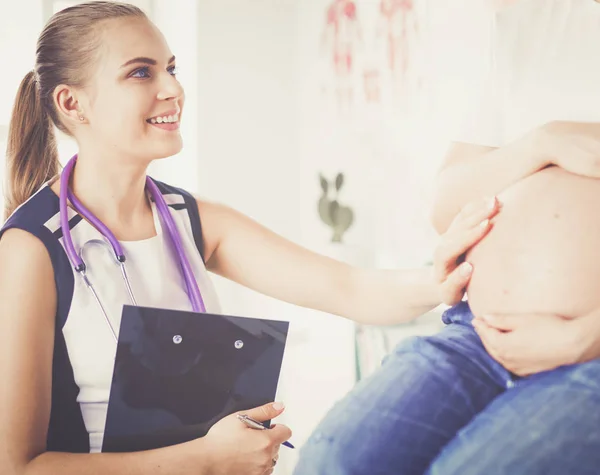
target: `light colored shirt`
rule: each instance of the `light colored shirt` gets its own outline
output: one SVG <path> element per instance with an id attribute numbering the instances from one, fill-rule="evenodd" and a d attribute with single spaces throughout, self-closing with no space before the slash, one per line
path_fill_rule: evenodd
<path id="1" fill-rule="evenodd" d="M 495 13 L 489 76 L 480 94 L 474 96 L 474 103 L 458 133 L 454 135 L 453 141 L 496 147 L 502 146 L 513 141 L 533 129 L 553 120 L 592 122 L 600 121 L 600 4 L 592 0 L 521 0 Z"/>

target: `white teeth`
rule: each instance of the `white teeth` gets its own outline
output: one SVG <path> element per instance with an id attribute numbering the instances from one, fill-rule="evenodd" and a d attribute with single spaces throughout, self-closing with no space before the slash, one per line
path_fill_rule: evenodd
<path id="1" fill-rule="evenodd" d="M 176 115 L 172 115 L 166 116 L 153 118 L 149 119 L 149 122 L 153 124 L 170 123 L 175 123 L 179 121 L 179 117 L 178 114 L 174 114 Z"/>

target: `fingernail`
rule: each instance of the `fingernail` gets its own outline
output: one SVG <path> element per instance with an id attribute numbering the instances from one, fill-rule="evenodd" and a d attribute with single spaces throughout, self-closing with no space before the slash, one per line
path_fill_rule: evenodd
<path id="1" fill-rule="evenodd" d="M 483 228 L 487 228 L 489 224 L 489 219 L 486 219 L 480 223 L 480 227 Z"/>
<path id="2" fill-rule="evenodd" d="M 277 411 L 284 409 L 285 406 L 283 402 L 276 402 L 274 403 L 273 403 L 272 407 Z"/>
<path id="3" fill-rule="evenodd" d="M 493 210 L 495 208 L 497 199 L 496 198 L 495 196 L 488 201 L 488 208 L 489 210 Z"/>
<path id="4" fill-rule="evenodd" d="M 461 267 L 460 271 L 461 275 L 465 276 L 465 277 L 470 275 L 473 269 L 473 267 L 470 263 L 466 262 L 465 261 L 462 265 L 461 263 Z"/>

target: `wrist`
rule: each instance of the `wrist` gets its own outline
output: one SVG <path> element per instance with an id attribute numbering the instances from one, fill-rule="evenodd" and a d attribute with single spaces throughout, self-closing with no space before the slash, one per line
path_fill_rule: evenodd
<path id="1" fill-rule="evenodd" d="M 526 156 L 532 174 L 548 166 L 553 164 L 550 142 L 552 135 L 556 132 L 552 130 L 556 125 L 553 123 L 547 123 L 535 129 L 524 137 L 520 143 L 522 152 L 521 154 L 517 154 L 519 157 Z"/>
<path id="2" fill-rule="evenodd" d="M 206 449 L 206 442 L 205 438 L 199 438 L 188 442 L 181 443 L 171 447 L 174 451 L 174 455 L 178 466 L 182 469 L 180 473 L 195 473 L 199 475 L 212 475 L 214 466 L 210 456 L 210 451 Z"/>

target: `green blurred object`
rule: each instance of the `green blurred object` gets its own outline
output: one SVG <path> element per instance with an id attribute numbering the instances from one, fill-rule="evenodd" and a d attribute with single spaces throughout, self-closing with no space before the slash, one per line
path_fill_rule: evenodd
<path id="1" fill-rule="evenodd" d="M 344 183 L 344 177 L 343 173 L 339 173 L 331 184 L 321 173 L 319 176 L 322 192 L 321 196 L 318 203 L 318 210 L 321 220 L 333 230 L 331 241 L 335 243 L 341 243 L 343 235 L 353 224 L 354 217 L 354 213 L 349 207 L 341 205 L 338 198 L 341 189 Z M 333 198 L 330 198 L 330 189 L 334 195 Z"/>

